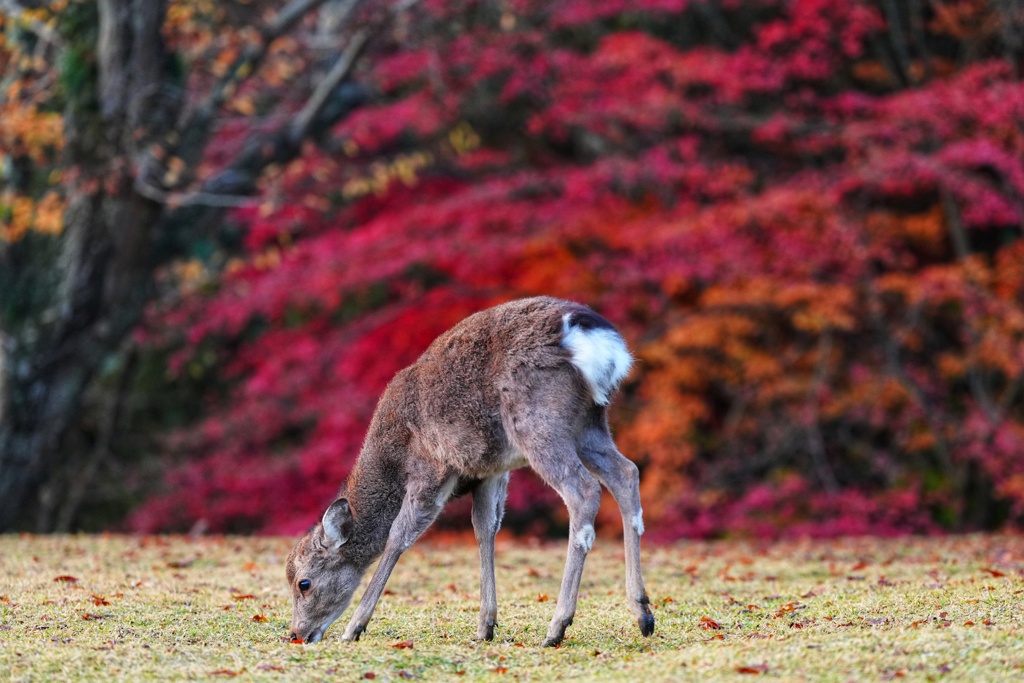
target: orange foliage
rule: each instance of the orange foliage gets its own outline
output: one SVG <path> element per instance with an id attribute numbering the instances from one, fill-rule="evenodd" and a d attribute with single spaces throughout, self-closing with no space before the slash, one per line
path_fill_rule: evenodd
<path id="1" fill-rule="evenodd" d="M 462 3 L 424 3 L 364 74 L 381 96 L 337 127 L 334 152 L 312 149 L 265 184 L 272 201 L 233 216 L 246 230 L 246 247 L 219 290 L 166 315 L 164 330 L 187 330 L 180 367 L 208 344 L 231 355 L 229 396 L 181 439 L 194 463 L 174 476 L 205 493 L 153 507 L 152 520 L 180 508 L 227 523 L 232 513 L 262 528 L 293 530 L 314 517 L 323 501 L 307 494 L 291 520 L 269 519 L 250 491 L 282 496 L 278 473 L 289 468 L 293 493 L 316 474 L 326 500 L 357 450 L 364 419 L 383 383 L 454 316 L 502 299 L 540 292 L 585 301 L 614 321 L 629 340 L 638 363 L 611 413 L 620 448 L 641 466 L 645 511 L 664 537 L 766 532 L 797 519 L 801 534 L 925 531 L 1024 520 L 1024 412 L 1024 244 L 1020 232 L 1024 178 L 1023 89 L 1013 66 L 990 54 L 1000 13 L 984 0 L 920 5 L 923 35 L 891 34 L 878 3 L 810 1 L 719 4 L 738 45 L 663 39 L 682 20 L 656 3 L 600 3 L 542 3 L 523 0 L 513 20 L 463 22 Z M 214 3 L 173 3 L 179 33 L 218 19 Z M 218 49 L 204 68 L 223 71 L 248 38 L 216 37 L 189 49 Z M 293 46 L 275 44 L 270 84 L 287 81 Z M 542 486 L 509 507 L 536 520 Z M 972 518 L 974 479 L 994 520 Z M 238 93 L 234 109 L 258 110 L 259 92 Z M 888 46 L 903 42 L 912 54 L 895 66 Z M 1014 510 L 990 503 L 1007 495 Z"/>

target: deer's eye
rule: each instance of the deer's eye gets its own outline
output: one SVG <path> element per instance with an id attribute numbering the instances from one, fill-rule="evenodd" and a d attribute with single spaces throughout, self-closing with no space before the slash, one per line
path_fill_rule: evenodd
<path id="1" fill-rule="evenodd" d="M 307 579 L 303 579 L 298 584 L 299 589 L 303 594 L 311 588 L 311 582 Z"/>

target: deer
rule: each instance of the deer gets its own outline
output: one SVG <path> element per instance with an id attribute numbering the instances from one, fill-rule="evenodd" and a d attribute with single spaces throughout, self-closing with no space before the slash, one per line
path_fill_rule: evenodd
<path id="1" fill-rule="evenodd" d="M 337 495 L 316 524 L 298 541 L 287 558 L 286 573 L 293 600 L 290 640 L 315 644 L 345 611 L 369 567 L 380 558 L 341 640 L 356 641 L 364 633 L 398 559 L 430 526 L 450 499 L 472 494 L 471 519 L 480 559 L 480 608 L 476 640 L 492 641 L 497 621 L 495 538 L 503 518 L 510 472 L 528 466 L 562 497 L 569 516 L 569 543 L 557 603 L 542 646 L 559 646 L 575 616 L 584 562 L 593 545 L 602 484 L 612 495 L 622 515 L 627 602 L 644 637 L 653 635 L 655 624 L 641 570 L 640 540 L 644 530 L 637 466 L 618 451 L 609 429 L 607 412 L 611 397 L 629 371 L 633 360 L 621 335 L 608 320 L 584 305 L 545 296 L 511 301 L 471 315 L 437 338 L 413 364 L 398 372 L 381 395 L 355 463 Z"/>

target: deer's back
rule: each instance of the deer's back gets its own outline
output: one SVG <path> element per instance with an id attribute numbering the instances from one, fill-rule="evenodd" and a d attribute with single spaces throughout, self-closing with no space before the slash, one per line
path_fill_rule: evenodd
<path id="1" fill-rule="evenodd" d="M 593 412 L 594 402 L 580 374 L 571 364 L 572 354 L 563 344 L 564 315 L 590 311 L 575 303 L 544 297 L 515 301 L 473 314 L 436 339 L 415 363 L 397 374 L 382 398 L 373 422 L 405 422 L 386 426 L 393 432 L 405 431 L 414 466 L 440 466 L 474 478 L 485 478 L 527 464 L 516 447 L 516 428 L 538 428 L 524 422 L 537 422 L 542 429 L 544 420 L 557 419 L 563 427 L 568 414 L 579 422 L 568 428 L 579 430 Z"/>

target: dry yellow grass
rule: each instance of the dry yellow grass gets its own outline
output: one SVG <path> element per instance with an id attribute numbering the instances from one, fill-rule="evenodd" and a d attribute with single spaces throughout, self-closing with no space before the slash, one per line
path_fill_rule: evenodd
<path id="1" fill-rule="evenodd" d="M 889 680 L 1009 681 L 1024 678 L 1024 539 L 1005 535 L 938 539 L 806 541 L 773 544 L 693 543 L 644 550 L 648 584 L 658 623 L 654 637 L 642 639 L 624 604 L 620 546 L 600 538 L 588 562 L 576 621 L 562 647 L 554 650 L 538 648 L 550 618 L 564 556 L 563 546 L 498 545 L 499 627 L 494 643 L 474 643 L 478 583 L 475 547 L 436 542 L 415 546 L 399 564 L 366 635 L 356 645 L 339 642 L 347 614 L 317 646 L 285 643 L 289 606 L 282 565 L 292 539 L 63 536 L 0 536 L 0 671 L 14 681 L 187 679 L 334 680 L 551 680 Z"/>

